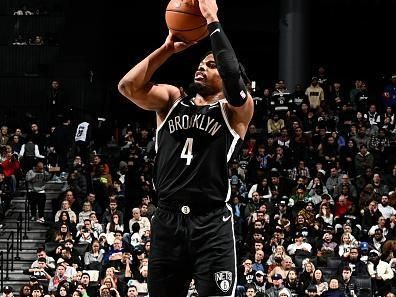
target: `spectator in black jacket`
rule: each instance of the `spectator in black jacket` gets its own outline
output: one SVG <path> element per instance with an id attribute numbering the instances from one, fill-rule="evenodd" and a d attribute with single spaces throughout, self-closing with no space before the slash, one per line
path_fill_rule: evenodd
<path id="1" fill-rule="evenodd" d="M 357 277 L 364 276 L 368 276 L 367 265 L 363 262 L 360 259 L 360 253 L 359 248 L 356 247 L 352 247 L 349 252 L 349 256 L 342 261 L 339 265 L 337 273 L 338 275 L 342 274 L 345 267 L 349 267 L 351 270 L 352 276 Z"/>

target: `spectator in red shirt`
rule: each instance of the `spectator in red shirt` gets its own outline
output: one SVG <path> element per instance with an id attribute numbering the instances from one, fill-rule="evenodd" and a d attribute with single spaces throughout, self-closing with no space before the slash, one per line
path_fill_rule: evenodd
<path id="1" fill-rule="evenodd" d="M 16 155 L 11 152 L 7 152 L 6 154 L 6 158 L 1 164 L 6 180 L 9 183 L 11 191 L 11 194 L 15 194 L 16 190 L 17 181 L 16 177 L 20 168 L 20 163 L 19 163 L 17 155 Z"/>

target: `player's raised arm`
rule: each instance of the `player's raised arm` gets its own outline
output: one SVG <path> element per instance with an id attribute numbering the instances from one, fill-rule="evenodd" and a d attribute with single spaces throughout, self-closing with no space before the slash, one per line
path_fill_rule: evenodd
<path id="1" fill-rule="evenodd" d="M 181 96 L 178 88 L 174 86 L 165 84 L 156 84 L 150 81 L 153 75 L 158 68 L 167 61 L 167 59 L 175 53 L 182 51 L 191 45 L 183 42 L 178 42 L 174 41 L 171 32 L 162 46 L 154 51 L 130 70 L 121 80 L 118 85 L 119 92 L 141 108 L 158 112 L 166 112 L 173 100 Z"/>
<path id="2" fill-rule="evenodd" d="M 229 108 L 232 114 L 231 122 L 233 127 L 241 137 L 244 137 L 249 123 L 253 114 L 253 101 L 251 96 L 248 92 L 242 75 L 242 71 L 236 55 L 230 42 L 225 34 L 217 16 L 218 7 L 215 0 L 199 0 L 199 3 L 202 14 L 206 19 L 208 24 L 208 28 L 212 49 L 216 62 L 219 73 L 223 81 L 223 92 L 229 104 Z"/>

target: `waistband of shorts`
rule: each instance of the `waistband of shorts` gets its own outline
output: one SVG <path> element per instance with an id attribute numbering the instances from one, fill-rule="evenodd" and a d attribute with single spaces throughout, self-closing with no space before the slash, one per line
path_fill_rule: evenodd
<path id="1" fill-rule="evenodd" d="M 187 215 L 191 214 L 196 215 L 203 215 L 214 211 L 218 209 L 226 207 L 226 202 L 222 201 L 217 201 L 209 202 L 201 201 L 198 203 L 189 202 L 185 201 L 179 201 L 175 200 L 175 201 L 165 201 L 157 203 L 159 209 L 179 214 L 183 214 Z"/>

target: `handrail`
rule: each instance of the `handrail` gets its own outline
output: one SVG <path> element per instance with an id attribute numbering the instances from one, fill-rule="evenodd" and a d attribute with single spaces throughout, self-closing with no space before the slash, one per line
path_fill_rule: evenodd
<path id="1" fill-rule="evenodd" d="M 3 251 L 0 251 L 0 291 L 1 293 L 3 288 L 4 282 L 4 255 Z"/>
<path id="2" fill-rule="evenodd" d="M 16 259 L 18 261 L 22 259 L 19 256 L 19 252 L 22 251 L 22 215 L 20 212 L 17 221 L 16 239 L 16 252 L 15 261 Z"/>
<path id="3" fill-rule="evenodd" d="M 29 216 L 30 210 L 30 205 L 29 201 L 30 193 L 28 187 L 28 183 L 29 182 L 25 181 L 26 192 L 25 205 L 25 217 L 24 228 L 24 232 L 23 239 L 28 239 L 27 231 L 30 231 L 30 220 Z"/>
<path id="4" fill-rule="evenodd" d="M 10 234 L 7 239 L 6 258 L 6 275 L 5 280 L 8 281 L 9 279 L 9 270 L 14 271 L 14 231 L 11 231 Z M 11 251 L 11 259 L 9 257 Z M 9 263 L 11 261 L 11 267 L 8 266 L 10 266 Z M 10 242 L 10 237 L 11 239 L 11 245 Z"/>

